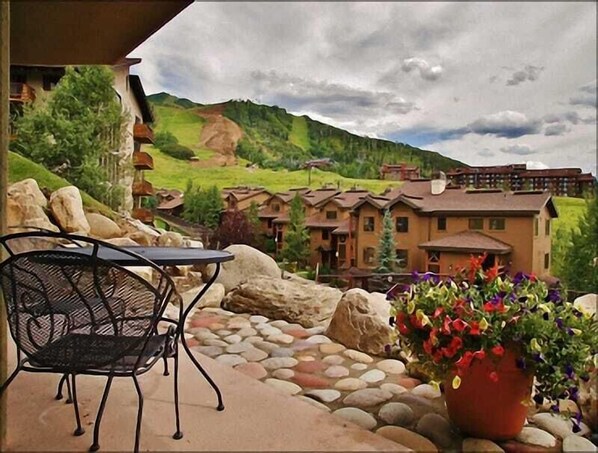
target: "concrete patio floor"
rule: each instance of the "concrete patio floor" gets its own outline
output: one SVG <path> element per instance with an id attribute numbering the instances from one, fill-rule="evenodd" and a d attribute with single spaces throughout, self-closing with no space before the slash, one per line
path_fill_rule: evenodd
<path id="1" fill-rule="evenodd" d="M 163 376 L 161 362 L 139 380 L 145 397 L 140 447 L 141 451 L 412 451 L 404 447 L 290 396 L 284 395 L 264 384 L 198 353 L 197 357 L 220 387 L 226 408 L 223 412 L 216 411 L 216 395 L 185 354 L 181 352 L 180 369 L 180 395 L 181 421 L 184 438 L 178 441 L 171 438 L 174 432 L 173 375 Z M 85 434 L 79 437 L 72 436 L 75 425 L 73 406 L 53 399 L 60 375 L 27 373 L 21 372 L 8 389 L 8 433 L 7 452 L 36 451 L 87 451 L 92 442 L 93 426 L 106 377 L 80 376 L 77 381 L 77 391 Z M 133 451 L 137 406 L 137 398 L 132 378 L 119 378 L 114 380 L 102 422 L 100 441 L 101 451 Z M 14 370 L 15 358 L 14 347 L 10 344 L 8 353 L 10 371 Z"/>

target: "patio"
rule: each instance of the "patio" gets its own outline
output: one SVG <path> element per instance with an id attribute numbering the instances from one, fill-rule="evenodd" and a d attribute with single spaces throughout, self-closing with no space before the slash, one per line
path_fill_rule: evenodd
<path id="1" fill-rule="evenodd" d="M 172 439 L 174 428 L 174 411 L 172 388 L 173 375 L 163 377 L 161 363 L 139 379 L 145 396 L 141 443 L 141 451 L 412 451 L 400 445 L 327 413 L 295 398 L 284 395 L 264 384 L 200 354 L 194 353 L 221 388 L 226 408 L 224 412 L 216 412 L 216 395 L 185 355 L 181 355 L 180 370 L 181 421 L 184 438 L 178 441 Z M 106 378 L 80 376 L 78 382 L 78 399 L 86 433 L 78 438 L 72 435 L 75 425 L 73 407 L 53 398 L 60 375 L 48 374 L 20 373 L 8 390 L 7 451 L 86 451 L 91 444 L 94 421 Z M 137 399 L 132 380 L 124 378 L 114 381 L 104 416 L 100 441 L 101 451 L 129 451 L 133 449 L 137 403 Z M 14 343 L 9 342 L 8 364 L 12 371 L 15 363 Z"/>

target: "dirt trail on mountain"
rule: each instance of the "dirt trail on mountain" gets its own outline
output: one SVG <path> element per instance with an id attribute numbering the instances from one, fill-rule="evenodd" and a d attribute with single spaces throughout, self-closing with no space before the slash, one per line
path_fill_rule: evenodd
<path id="1" fill-rule="evenodd" d="M 200 161 L 193 163 L 201 167 L 219 165 L 217 166 L 234 165 L 237 163 L 235 152 L 238 141 L 243 137 L 243 130 L 234 122 L 223 116 L 225 104 L 218 104 L 207 108 L 195 110 L 195 113 L 206 120 L 200 135 L 200 145 L 217 153 L 213 158 L 206 161 Z"/>

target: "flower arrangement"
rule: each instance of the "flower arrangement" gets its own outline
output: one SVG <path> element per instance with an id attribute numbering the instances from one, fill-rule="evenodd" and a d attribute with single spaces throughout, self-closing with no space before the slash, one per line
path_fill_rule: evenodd
<path id="1" fill-rule="evenodd" d="M 415 283 L 403 288 L 402 292 L 389 293 L 388 298 L 392 300 L 391 324 L 398 333 L 398 344 L 413 354 L 436 381 L 449 381 L 453 389 L 459 388 L 464 373 L 475 361 L 489 357 L 497 360 L 504 355 L 507 348 L 516 351 L 516 364 L 521 370 L 535 375 L 533 401 L 538 404 L 550 404 L 553 411 L 559 412 L 558 399 L 577 400 L 579 379 L 587 380 L 590 372 L 598 366 L 598 324 L 593 316 L 581 311 L 562 299 L 558 290 L 550 289 L 533 275 L 517 274 L 513 278 L 500 274 L 498 265 L 486 270 L 481 266 L 487 256 L 472 257 L 465 268 L 459 269 L 455 277 L 442 280 L 434 274 L 414 275 Z M 575 431 L 579 431 L 580 412 L 571 415 Z M 495 382 L 501 379 L 500 373 L 491 369 L 487 378 Z"/>

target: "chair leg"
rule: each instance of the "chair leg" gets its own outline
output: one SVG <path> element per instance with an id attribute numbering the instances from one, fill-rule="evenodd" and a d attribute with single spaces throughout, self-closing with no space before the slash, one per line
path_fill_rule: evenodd
<path id="1" fill-rule="evenodd" d="M 183 438 L 183 434 L 180 428 L 179 398 L 178 377 L 179 365 L 178 348 L 178 344 L 175 343 L 174 358 L 174 395 L 175 409 L 176 431 L 172 438 L 178 440 Z"/>
<path id="2" fill-rule="evenodd" d="M 20 363 L 7 380 L 0 387 L 0 396 L 1 396 L 20 371 L 21 369 Z"/>
<path id="3" fill-rule="evenodd" d="M 65 381 L 67 386 L 67 398 L 65 402 L 67 404 L 72 404 L 73 402 L 73 398 L 72 393 L 70 380 L 68 379 L 68 375 L 67 373 Z"/>
<path id="4" fill-rule="evenodd" d="M 163 375 L 165 376 L 169 376 L 169 370 L 168 365 L 167 358 L 165 355 L 163 358 L 164 366 L 164 370 Z"/>
<path id="5" fill-rule="evenodd" d="M 138 396 L 139 406 L 138 404 L 137 426 L 136 424 L 135 442 L 134 453 L 139 453 L 139 443 L 140 439 L 141 425 L 143 409 L 143 395 L 136 375 L 134 373 L 132 377 L 133 378 L 135 386 Z"/>
<path id="6" fill-rule="evenodd" d="M 76 430 L 74 432 L 74 436 L 81 436 L 86 431 L 82 427 L 80 417 L 77 398 L 76 387 L 76 382 L 75 378 L 77 373 L 71 373 L 72 381 L 72 393 L 75 413 L 77 426 Z"/>
<path id="7" fill-rule="evenodd" d="M 65 381 L 67 381 L 68 377 L 68 374 L 64 374 L 61 378 L 58 385 L 57 392 L 55 398 L 56 400 L 60 400 L 64 397 L 63 396 L 62 392 Z M 70 397 L 70 391 L 69 393 L 69 399 Z"/>
<path id="8" fill-rule="evenodd" d="M 113 376 L 109 376 L 106 384 L 96 419 L 94 428 L 93 443 L 88 450 L 92 452 L 98 451 L 100 447 L 99 442 L 99 438 L 100 426 L 103 413 L 113 378 Z"/>

